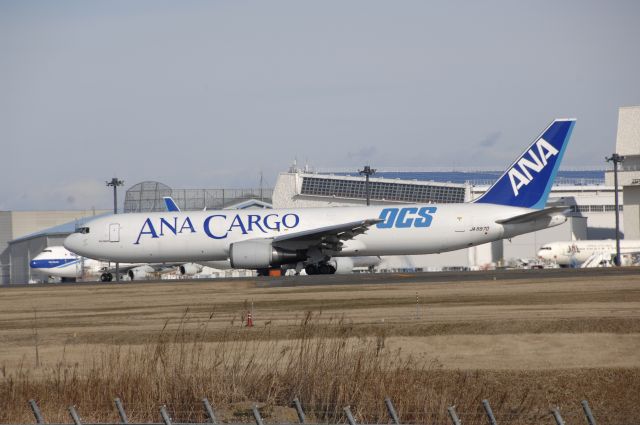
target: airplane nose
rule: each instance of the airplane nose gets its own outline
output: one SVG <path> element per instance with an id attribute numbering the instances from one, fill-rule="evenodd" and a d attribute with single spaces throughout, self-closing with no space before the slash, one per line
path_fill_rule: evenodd
<path id="1" fill-rule="evenodd" d="M 63 245 L 67 250 L 77 254 L 82 245 L 83 235 L 77 233 L 73 233 L 64 240 Z"/>

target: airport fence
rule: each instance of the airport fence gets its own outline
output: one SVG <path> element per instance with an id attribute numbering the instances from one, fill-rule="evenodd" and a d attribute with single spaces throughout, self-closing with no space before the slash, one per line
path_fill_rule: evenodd
<path id="1" fill-rule="evenodd" d="M 174 412 L 163 404 L 158 410 L 159 422 L 131 422 L 122 401 L 118 398 L 114 398 L 114 404 L 119 420 L 111 423 L 107 422 L 96 423 L 84 422 L 75 406 L 71 405 L 67 409 L 71 425 L 212 425 L 264 425 L 268 422 L 264 419 L 258 404 L 251 404 L 248 411 L 252 417 L 250 419 L 242 414 L 234 413 L 238 420 L 230 421 L 221 421 L 207 397 L 202 399 L 201 410 L 197 420 L 185 420 L 185 415 L 193 419 L 193 412 Z M 567 425 L 559 407 L 550 409 L 544 414 L 529 416 L 525 418 L 517 413 L 495 415 L 488 400 L 484 399 L 479 407 L 478 411 L 459 414 L 454 406 L 449 406 L 446 412 L 449 422 L 444 422 L 440 419 L 423 423 L 431 425 L 490 425 L 520 423 L 546 423 L 558 425 Z M 297 417 L 297 422 L 289 419 L 278 418 L 272 423 L 309 425 L 318 424 L 328 425 L 330 422 L 317 421 L 318 414 L 309 419 L 300 401 L 297 397 L 292 400 L 291 406 Z M 581 415 L 575 410 L 569 412 L 569 425 L 584 421 L 589 425 L 597 425 L 595 417 L 587 400 L 582 400 L 581 405 Z M 387 397 L 384 401 L 387 417 L 367 424 L 385 424 L 398 425 L 412 423 L 407 421 L 403 421 L 400 414 L 396 409 L 391 399 Z M 359 421 L 350 406 L 343 406 L 341 420 L 332 424 L 360 425 L 365 423 Z M 40 425 L 48 424 L 36 401 L 32 398 L 28 403 L 35 418 L 35 424 Z M 584 416 L 582 420 L 577 416 Z"/>

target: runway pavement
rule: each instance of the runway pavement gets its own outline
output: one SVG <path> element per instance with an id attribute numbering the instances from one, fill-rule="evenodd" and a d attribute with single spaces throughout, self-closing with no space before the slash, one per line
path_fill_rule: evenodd
<path id="1" fill-rule="evenodd" d="M 469 281 L 513 280 L 536 279 L 540 280 L 582 276 L 586 279 L 609 276 L 635 276 L 640 275 L 640 267 L 620 267 L 618 268 L 558 269 L 517 269 L 482 271 L 417 272 L 413 273 L 386 273 L 372 274 L 368 273 L 344 275 L 288 276 L 280 277 L 251 277 L 204 279 L 191 280 L 193 279 L 175 280 L 171 279 L 154 281 L 148 280 L 101 283 L 102 282 L 80 282 L 33 284 L 26 286 L 33 287 L 49 286 L 96 285 L 126 285 L 156 283 L 160 284 L 181 282 L 185 284 L 208 281 L 212 282 L 253 282 L 259 287 L 284 287 L 330 285 L 400 284 L 405 283 L 439 283 Z M 26 285 L 0 285 L 2 289 Z"/>
<path id="2" fill-rule="evenodd" d="M 518 269 L 483 271 L 424 272 L 414 273 L 363 274 L 341 275 L 291 276 L 275 278 L 255 278 L 257 286 L 268 287 L 306 286 L 321 285 L 368 284 L 417 283 L 439 283 L 469 281 L 477 281 L 539 279 L 539 280 L 583 276 L 590 279 L 607 276 L 635 276 L 640 275 L 640 267 L 622 267 L 618 268 L 559 269 Z"/>

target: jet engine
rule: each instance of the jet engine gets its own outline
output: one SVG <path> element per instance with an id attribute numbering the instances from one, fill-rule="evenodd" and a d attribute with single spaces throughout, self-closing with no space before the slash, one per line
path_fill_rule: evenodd
<path id="1" fill-rule="evenodd" d="M 335 268 L 335 274 L 349 274 L 353 273 L 354 263 L 352 259 L 348 257 L 333 257 L 328 263 Z"/>
<path id="2" fill-rule="evenodd" d="M 231 268 L 248 269 L 262 269 L 279 266 L 284 264 L 293 263 L 306 259 L 305 251 L 295 250 L 286 250 L 276 247 L 272 247 L 272 240 L 250 240 L 231 244 L 229 253 Z"/>
<path id="3" fill-rule="evenodd" d="M 137 280 L 146 279 L 152 277 L 152 273 L 154 273 L 154 268 L 148 265 L 140 266 L 130 269 L 127 273 L 131 280 Z"/>
<path id="4" fill-rule="evenodd" d="M 180 274 L 183 275 L 192 276 L 196 274 L 201 272 L 203 268 L 204 267 L 200 265 L 195 263 L 185 263 L 179 267 Z"/>

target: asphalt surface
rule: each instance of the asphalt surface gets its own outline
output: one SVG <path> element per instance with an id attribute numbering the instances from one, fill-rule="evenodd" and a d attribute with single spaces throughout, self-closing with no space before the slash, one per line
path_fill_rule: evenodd
<path id="1" fill-rule="evenodd" d="M 640 267 L 621 267 L 619 268 L 558 269 L 519 269 L 484 271 L 423 272 L 415 273 L 401 273 L 332 275 L 269 277 L 251 277 L 204 279 L 186 279 L 176 280 L 170 279 L 153 281 L 149 280 L 114 282 L 105 283 L 97 282 L 83 282 L 51 283 L 24 285 L 0 285 L 0 290 L 15 287 L 71 286 L 78 285 L 126 285 L 151 283 L 166 284 L 202 282 L 229 282 L 238 281 L 255 283 L 259 287 L 294 287 L 298 286 L 388 284 L 417 283 L 440 283 L 468 281 L 523 280 L 527 279 L 536 280 L 583 277 L 589 279 L 600 277 L 618 276 L 623 277 L 640 276 Z"/>

